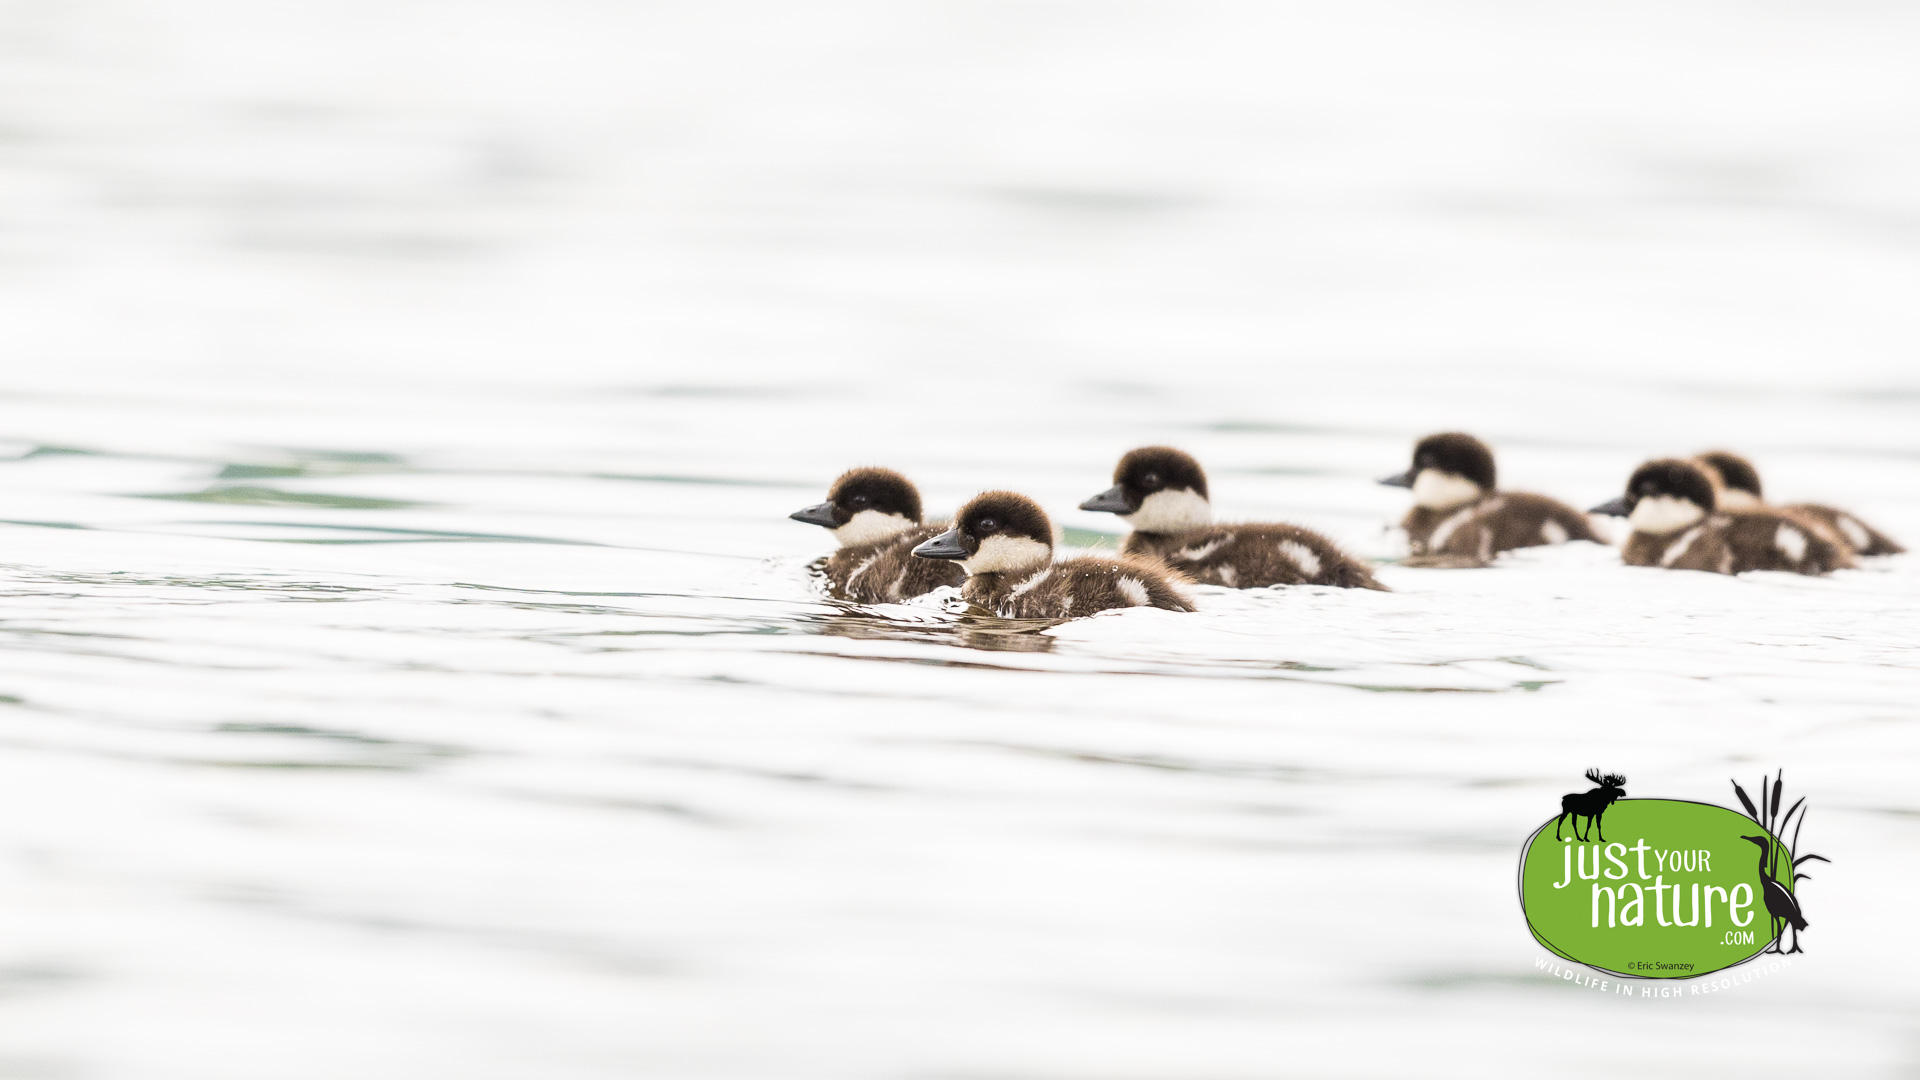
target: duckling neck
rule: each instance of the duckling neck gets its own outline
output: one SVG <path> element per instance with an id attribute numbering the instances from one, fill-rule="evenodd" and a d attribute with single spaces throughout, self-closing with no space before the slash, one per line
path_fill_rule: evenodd
<path id="1" fill-rule="evenodd" d="M 1127 534 L 1120 543 L 1119 549 L 1122 554 L 1139 555 L 1165 556 L 1181 545 L 1182 532 L 1152 531 L 1136 529 Z"/>
<path id="2" fill-rule="evenodd" d="M 984 607 L 993 608 L 997 600 L 1010 590 L 1027 574 L 1023 571 L 992 571 L 969 575 L 962 588 L 962 597 L 969 602 Z"/>

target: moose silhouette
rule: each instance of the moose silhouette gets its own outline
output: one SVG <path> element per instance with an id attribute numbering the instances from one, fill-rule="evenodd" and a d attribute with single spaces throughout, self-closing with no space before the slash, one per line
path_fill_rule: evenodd
<path id="1" fill-rule="evenodd" d="M 1598 830 L 1600 842 L 1605 842 L 1602 821 L 1603 814 L 1611 804 L 1624 796 L 1625 776 L 1617 774 L 1602 774 L 1596 767 L 1585 772 L 1585 778 L 1599 786 L 1587 792 L 1566 794 L 1562 800 L 1562 814 L 1555 820 L 1556 840 L 1561 839 L 1560 828 L 1562 822 L 1571 819 L 1577 840 L 1584 842 L 1590 837 L 1580 834 L 1580 819 L 1585 818 L 1589 824 L 1589 835 Z"/>

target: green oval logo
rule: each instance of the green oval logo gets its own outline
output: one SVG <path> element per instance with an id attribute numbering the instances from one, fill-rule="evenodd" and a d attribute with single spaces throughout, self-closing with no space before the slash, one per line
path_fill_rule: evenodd
<path id="1" fill-rule="evenodd" d="M 1582 806 L 1542 824 L 1525 845 L 1520 872 L 1521 903 L 1534 937 L 1555 955 L 1602 971 L 1639 978 L 1692 978 L 1752 960 L 1776 941 L 1787 926 L 1805 929 L 1794 896 L 1794 857 L 1780 839 L 1753 818 L 1724 807 L 1697 802 L 1616 796 L 1601 806 L 1603 817 L 1581 821 Z"/>

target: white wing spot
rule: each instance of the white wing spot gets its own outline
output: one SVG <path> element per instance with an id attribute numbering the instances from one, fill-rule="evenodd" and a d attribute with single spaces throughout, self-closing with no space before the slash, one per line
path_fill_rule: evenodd
<path id="1" fill-rule="evenodd" d="M 1033 590 L 1050 578 L 1053 569 L 1050 567 L 1029 578 L 1011 591 L 1009 598 L 1018 598 Z"/>
<path id="2" fill-rule="evenodd" d="M 1842 514 L 1837 517 L 1836 524 L 1852 546 L 1859 550 L 1870 546 L 1871 538 L 1867 530 L 1861 523 L 1849 516 Z"/>
<path id="3" fill-rule="evenodd" d="M 1229 587 L 1236 587 L 1237 579 L 1237 571 L 1232 565 L 1223 565 L 1217 568 L 1216 573 L 1222 585 Z"/>
<path id="4" fill-rule="evenodd" d="M 1321 572 L 1321 563 L 1319 558 L 1313 551 L 1297 541 L 1287 540 L 1280 542 L 1278 546 L 1280 553 L 1292 561 L 1305 577 L 1314 578 Z"/>
<path id="5" fill-rule="evenodd" d="M 1177 553 L 1176 558 L 1186 561 L 1195 562 L 1205 559 L 1225 545 L 1232 537 L 1219 537 L 1201 546 L 1195 547 L 1190 546 Z"/>
<path id="6" fill-rule="evenodd" d="M 1128 599 L 1132 606 L 1146 606 L 1150 604 L 1150 597 L 1147 587 L 1137 579 L 1126 577 L 1117 578 L 1116 585 L 1120 593 Z"/>
<path id="7" fill-rule="evenodd" d="M 1458 529 L 1474 518 L 1477 512 L 1491 513 L 1498 511 L 1503 503 L 1501 499 L 1493 499 L 1480 504 L 1468 504 L 1441 522 L 1431 535 L 1428 542 L 1429 549 L 1436 552 L 1442 549 Z"/>
<path id="8" fill-rule="evenodd" d="M 1775 546 L 1791 563 L 1799 564 L 1805 556 L 1807 548 L 1807 538 L 1805 534 L 1791 525 L 1782 524 L 1776 532 Z"/>
<path id="9" fill-rule="evenodd" d="M 1677 541 L 1672 544 L 1662 556 L 1660 561 L 1661 567 L 1672 567 L 1688 550 L 1701 534 L 1703 530 L 1703 526 L 1696 526 L 1680 536 Z"/>
<path id="10" fill-rule="evenodd" d="M 1549 519 L 1542 524 L 1540 531 L 1541 538 L 1547 544 L 1558 544 L 1566 542 L 1569 535 L 1566 530 L 1559 522 Z"/>

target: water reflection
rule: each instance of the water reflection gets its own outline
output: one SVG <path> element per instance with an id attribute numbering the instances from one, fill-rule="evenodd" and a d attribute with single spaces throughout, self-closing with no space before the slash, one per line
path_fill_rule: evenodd
<path id="1" fill-rule="evenodd" d="M 1041 653 L 1051 652 L 1058 643 L 1044 632 L 1060 623 L 1053 620 L 1011 620 L 973 612 L 950 616 L 939 622 L 908 622 L 861 610 L 847 603 L 831 614 L 802 616 L 798 621 L 808 632 L 857 640 L 888 641 L 945 645 L 992 652 Z"/>

